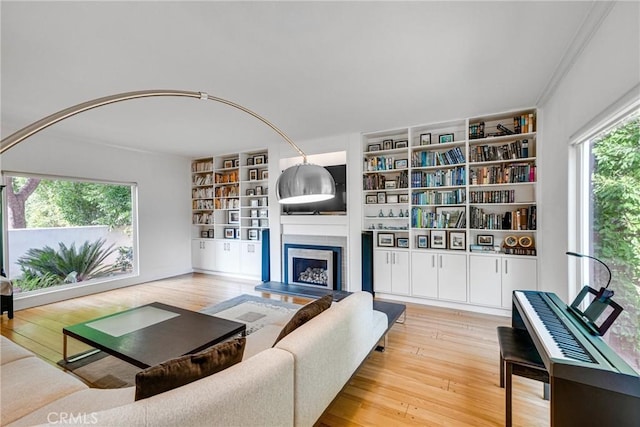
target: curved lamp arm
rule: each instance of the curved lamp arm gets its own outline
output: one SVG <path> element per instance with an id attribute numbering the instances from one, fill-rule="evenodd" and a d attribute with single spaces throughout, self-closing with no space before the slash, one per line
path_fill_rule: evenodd
<path id="1" fill-rule="evenodd" d="M 231 101 L 210 95 L 204 92 L 200 92 L 176 90 L 144 90 L 117 94 L 99 98 L 81 103 L 54 113 L 31 124 L 21 129 L 5 138 L 0 141 L 0 154 L 1 154 L 33 135 L 50 126 L 58 122 L 75 115 L 98 107 L 118 102 L 141 98 L 163 96 L 190 97 L 222 103 L 242 111 L 258 119 L 268 126 L 277 133 L 287 142 L 303 157 L 304 163 L 307 161 L 307 156 L 286 134 L 268 120 L 249 109 Z"/>

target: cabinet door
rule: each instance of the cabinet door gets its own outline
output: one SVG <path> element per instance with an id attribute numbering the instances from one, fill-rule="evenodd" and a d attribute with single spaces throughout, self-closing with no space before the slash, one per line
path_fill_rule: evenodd
<path id="1" fill-rule="evenodd" d="M 501 262 L 501 257 L 495 256 L 484 256 L 470 255 L 469 260 L 469 299 L 471 303 L 501 307 L 502 293 Z"/>
<path id="2" fill-rule="evenodd" d="M 247 275 L 260 277 L 262 273 L 262 248 L 260 243 L 241 242 L 241 272 L 243 275 Z"/>
<path id="3" fill-rule="evenodd" d="M 411 296 L 437 298 L 438 294 L 438 269 L 436 261 L 437 254 L 433 253 L 423 253 L 413 252 L 411 260 Z"/>
<path id="4" fill-rule="evenodd" d="M 374 250 L 374 292 L 381 292 L 392 293 L 392 269 L 391 258 L 392 256 L 391 251 L 383 250 Z"/>
<path id="5" fill-rule="evenodd" d="M 502 259 L 502 307 L 509 309 L 512 307 L 512 292 L 515 290 L 537 290 L 537 262 L 535 259 L 517 258 L 505 258 Z"/>
<path id="6" fill-rule="evenodd" d="M 240 249 L 239 242 L 230 240 L 227 241 L 223 240 L 218 240 L 216 243 L 216 257 L 217 271 L 231 273 L 235 273 L 239 272 L 240 260 Z"/>
<path id="7" fill-rule="evenodd" d="M 409 253 L 405 251 L 394 251 L 391 255 L 392 263 L 391 276 L 392 292 L 394 294 L 405 295 L 409 295 L 410 291 L 410 272 L 409 265 L 410 267 L 409 259 L 410 261 Z"/>
<path id="8" fill-rule="evenodd" d="M 438 295 L 439 299 L 443 299 L 463 302 L 467 301 L 466 280 L 467 269 L 466 266 L 466 255 L 450 254 L 437 254 L 438 270 Z"/>
<path id="9" fill-rule="evenodd" d="M 210 270 L 215 270 L 216 268 L 215 246 L 212 241 L 209 241 L 201 239 L 192 239 L 192 267 L 197 269 Z"/>

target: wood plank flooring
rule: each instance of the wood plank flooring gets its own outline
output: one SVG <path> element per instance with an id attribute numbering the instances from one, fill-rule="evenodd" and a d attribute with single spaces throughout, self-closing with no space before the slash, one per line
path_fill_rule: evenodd
<path id="1" fill-rule="evenodd" d="M 389 334 L 386 352 L 373 352 L 316 424 L 320 426 L 388 426 L 409 425 L 432 426 L 504 426 L 504 390 L 499 387 L 499 354 L 495 327 L 511 323 L 507 318 L 407 303 L 407 316 L 404 324 L 395 323 Z M 12 320 L 2 315 L 1 334 L 29 349 L 54 366 L 62 357 L 62 327 L 156 301 L 195 311 L 242 294 L 252 294 L 302 304 L 308 301 L 302 298 L 260 293 L 254 290 L 255 283 L 239 282 L 202 274 L 191 274 L 18 311 Z M 549 403 L 542 399 L 542 383 L 514 376 L 514 426 L 549 426 Z M 88 349 L 82 344 L 69 339 L 69 353 L 73 354 Z"/>

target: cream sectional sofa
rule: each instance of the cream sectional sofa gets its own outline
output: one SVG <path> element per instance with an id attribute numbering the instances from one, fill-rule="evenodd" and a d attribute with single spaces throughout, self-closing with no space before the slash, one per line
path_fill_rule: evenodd
<path id="1" fill-rule="evenodd" d="M 1 426 L 58 425 L 151 426 L 312 426 L 388 330 L 387 315 L 373 310 L 371 294 L 359 291 L 337 303 L 281 340 L 275 347 L 270 348 L 281 329 L 281 325 L 269 325 L 248 336 L 243 361 L 223 371 L 181 387 L 134 403 L 134 388 L 106 390 L 88 388 L 83 382 L 38 358 L 28 351 L 2 337 L 0 353 L 1 359 Z"/>

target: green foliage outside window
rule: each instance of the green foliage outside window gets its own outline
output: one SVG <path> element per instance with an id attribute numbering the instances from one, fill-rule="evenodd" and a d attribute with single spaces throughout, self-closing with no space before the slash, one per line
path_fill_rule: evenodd
<path id="1" fill-rule="evenodd" d="M 613 278 L 610 288 L 615 292 L 614 299 L 624 307 L 624 311 L 612 327 L 606 339 L 637 368 L 640 367 L 640 117 L 636 116 L 627 122 L 619 126 L 593 143 L 592 148 L 594 163 L 591 180 L 592 187 L 593 227 L 592 243 L 594 255 L 601 259 L 611 267 Z"/>

